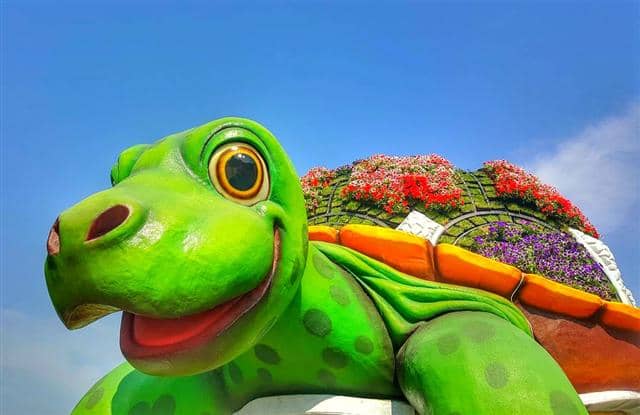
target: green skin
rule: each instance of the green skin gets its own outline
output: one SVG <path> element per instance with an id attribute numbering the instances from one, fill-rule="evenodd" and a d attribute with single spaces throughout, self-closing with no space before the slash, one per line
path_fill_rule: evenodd
<path id="1" fill-rule="evenodd" d="M 356 252 L 337 245 L 308 241 L 304 202 L 298 178 L 284 150 L 266 128 L 246 119 L 226 118 L 165 138 L 150 146 L 135 146 L 122 153 L 112 171 L 113 187 L 88 198 L 59 215 L 59 252 L 48 256 L 45 269 L 47 283 L 55 309 L 68 328 L 78 328 L 114 310 L 160 319 L 175 319 L 204 312 L 260 287 L 273 269 L 271 280 L 263 296 L 216 336 L 173 353 L 142 357 L 123 351 L 127 361 L 100 380 L 77 405 L 72 414 L 136 415 L 151 414 L 230 414 L 258 396 L 325 393 L 408 400 L 420 414 L 565 415 L 587 413 L 572 385 L 552 358 L 534 340 L 524 316 L 507 300 L 481 291 L 416 279 Z M 269 178 L 268 196 L 248 206 L 232 200 L 216 188 L 209 177 L 208 162 L 217 147 L 232 142 L 243 142 L 255 148 L 264 158 Z M 86 242 L 88 231 L 98 214 L 117 204 L 128 206 L 130 214 L 123 223 L 95 239 Z"/>

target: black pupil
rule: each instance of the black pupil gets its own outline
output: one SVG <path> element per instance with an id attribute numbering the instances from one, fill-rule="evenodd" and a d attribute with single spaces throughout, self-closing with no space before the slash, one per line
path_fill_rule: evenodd
<path id="1" fill-rule="evenodd" d="M 225 170 L 228 182 L 235 188 L 241 191 L 245 191 L 253 187 L 256 182 L 258 174 L 257 166 L 253 158 L 243 153 L 237 153 L 230 158 L 226 163 Z"/>

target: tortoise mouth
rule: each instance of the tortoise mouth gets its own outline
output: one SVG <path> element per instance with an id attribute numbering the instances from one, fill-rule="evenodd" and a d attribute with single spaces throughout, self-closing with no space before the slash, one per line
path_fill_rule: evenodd
<path id="1" fill-rule="evenodd" d="M 199 347 L 212 341 L 258 304 L 267 292 L 271 284 L 280 260 L 280 233 L 276 226 L 274 233 L 274 241 L 272 266 L 269 272 L 257 287 L 209 310 L 191 315 L 175 318 L 165 319 L 143 316 L 124 311 L 122 318 L 120 334 L 120 345 L 123 355 L 128 359 L 165 358 L 170 355 Z"/>

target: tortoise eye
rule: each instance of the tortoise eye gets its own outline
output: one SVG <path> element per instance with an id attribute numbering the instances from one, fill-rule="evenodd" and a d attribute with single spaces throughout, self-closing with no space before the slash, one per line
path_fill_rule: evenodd
<path id="1" fill-rule="evenodd" d="M 269 191 L 269 180 L 265 162 L 259 153 L 252 147 L 245 143 L 229 143 L 218 148 L 210 158 L 208 169 L 210 179 L 217 190 L 224 196 L 241 204 L 250 205 L 267 198 Z"/>

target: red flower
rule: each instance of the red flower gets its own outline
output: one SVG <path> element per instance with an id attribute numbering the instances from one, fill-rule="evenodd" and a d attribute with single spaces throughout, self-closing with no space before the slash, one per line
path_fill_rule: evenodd
<path id="1" fill-rule="evenodd" d="M 549 217 L 559 220 L 567 225 L 577 227 L 599 239 L 599 235 L 596 229 L 576 206 L 562 195 L 553 187 L 540 182 L 537 177 L 514 165 L 504 160 L 484 162 L 484 167 L 494 182 L 497 195 L 504 198 L 513 198 L 532 203 L 543 213 Z"/>
<path id="2" fill-rule="evenodd" d="M 463 203 L 462 198 L 462 192 L 455 183 L 455 172 L 453 166 L 445 159 L 436 155 L 423 156 L 395 157 L 380 155 L 375 155 L 369 158 L 354 163 L 349 183 L 343 190 L 343 196 L 353 200 L 369 202 L 381 208 L 389 213 L 408 211 L 409 206 L 421 203 L 427 208 L 444 209 L 453 208 Z"/>

